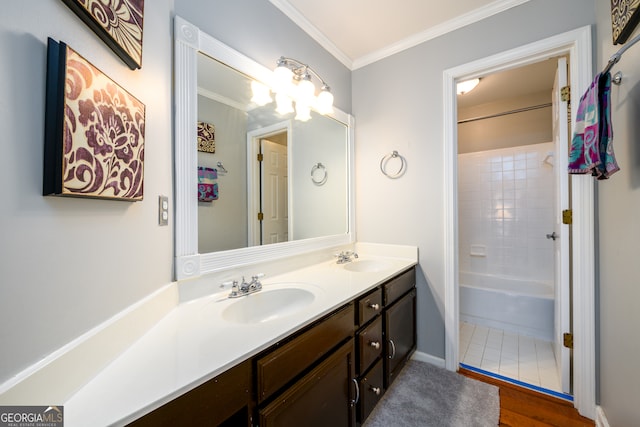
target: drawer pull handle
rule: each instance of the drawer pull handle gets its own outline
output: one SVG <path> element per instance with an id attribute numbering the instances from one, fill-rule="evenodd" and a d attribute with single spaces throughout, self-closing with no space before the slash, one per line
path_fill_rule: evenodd
<path id="1" fill-rule="evenodd" d="M 395 357 L 396 353 L 396 348 L 394 343 L 393 340 L 389 340 L 389 344 L 391 345 L 392 349 L 391 355 L 390 353 L 388 357 L 390 359 L 393 359 Z"/>
<path id="2" fill-rule="evenodd" d="M 380 342 L 378 341 L 372 341 L 368 344 L 372 347 L 376 349 L 380 349 Z"/>
<path id="3" fill-rule="evenodd" d="M 379 396 L 381 393 L 381 389 L 380 387 L 376 387 L 370 386 L 370 390 L 376 395 Z"/>
<path id="4" fill-rule="evenodd" d="M 360 395 L 359 385 L 357 380 L 356 378 L 352 378 L 352 382 L 354 383 L 356 391 L 356 395 L 355 399 L 351 401 L 351 406 L 355 406 L 358 403 Z"/>
<path id="5" fill-rule="evenodd" d="M 379 304 L 375 303 L 371 304 L 369 304 L 369 308 L 370 308 L 377 311 L 380 307 Z"/>

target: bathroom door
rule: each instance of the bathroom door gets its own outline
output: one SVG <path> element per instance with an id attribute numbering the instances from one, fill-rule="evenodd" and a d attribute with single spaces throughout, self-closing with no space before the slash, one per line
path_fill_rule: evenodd
<path id="1" fill-rule="evenodd" d="M 553 92 L 553 132 L 556 151 L 556 165 L 555 169 L 557 182 L 555 226 L 553 232 L 556 236 L 550 236 L 554 241 L 555 267 L 555 341 L 554 345 L 562 391 L 566 393 L 571 393 L 571 353 L 569 348 L 563 346 L 563 334 L 571 332 L 570 251 L 570 225 L 563 224 L 562 214 L 563 210 L 570 209 L 569 188 L 569 177 L 567 170 L 569 142 L 569 128 L 568 103 L 562 100 L 561 89 L 567 85 L 567 58 L 559 58 Z"/>
<path id="2" fill-rule="evenodd" d="M 261 245 L 288 241 L 288 204 L 287 200 L 288 194 L 287 146 L 264 139 L 261 142 L 261 151 L 263 155 L 261 166 L 261 210 L 263 217 L 261 224 L 262 229 L 261 238 Z"/>

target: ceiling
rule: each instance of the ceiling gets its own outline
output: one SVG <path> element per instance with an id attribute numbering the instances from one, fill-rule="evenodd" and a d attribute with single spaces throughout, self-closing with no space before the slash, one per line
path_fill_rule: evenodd
<path id="1" fill-rule="evenodd" d="M 458 0 L 454 1 L 428 0 L 269 0 L 278 8 L 350 69 L 358 68 L 456 29 L 525 3 L 530 0 Z"/>
<path id="2" fill-rule="evenodd" d="M 459 0 L 453 1 L 431 0 L 269 0 L 327 50 L 350 69 L 356 69 L 441 35 L 524 3 L 529 0 Z M 461 108 L 493 102 L 500 99 L 523 96 L 552 89 L 556 66 L 556 60 L 547 60 L 539 63 L 482 77 L 480 86 L 471 92 L 458 98 L 458 104 Z"/>

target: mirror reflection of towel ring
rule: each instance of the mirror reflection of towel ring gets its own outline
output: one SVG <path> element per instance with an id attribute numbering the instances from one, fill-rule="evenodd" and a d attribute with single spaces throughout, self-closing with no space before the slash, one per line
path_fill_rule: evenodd
<path id="1" fill-rule="evenodd" d="M 391 153 L 386 155 L 381 159 L 380 164 L 380 168 L 382 173 L 389 178 L 394 179 L 398 178 L 404 174 L 406 170 L 406 159 L 395 150 Z M 400 160 L 400 166 L 398 170 L 394 173 L 389 173 L 387 170 L 387 165 L 389 160 L 397 158 Z"/>
<path id="2" fill-rule="evenodd" d="M 326 168 L 322 163 L 318 162 L 318 163 L 314 165 L 311 169 L 311 179 L 314 184 L 319 186 L 325 184 L 328 176 Z"/>

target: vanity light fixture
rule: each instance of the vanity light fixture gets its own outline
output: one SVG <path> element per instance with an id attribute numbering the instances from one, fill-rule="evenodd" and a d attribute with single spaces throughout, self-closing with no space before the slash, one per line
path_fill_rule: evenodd
<path id="1" fill-rule="evenodd" d="M 472 90 L 479 84 L 480 80 L 479 78 L 476 78 L 468 80 L 457 83 L 457 94 L 460 95 L 466 94 Z"/>
<path id="2" fill-rule="evenodd" d="M 306 64 L 294 59 L 281 56 L 277 62 L 277 66 L 273 75 L 273 81 L 271 90 L 275 93 L 276 111 L 281 114 L 287 114 L 294 111 L 293 102 L 295 105 L 296 119 L 302 121 L 311 119 L 310 112 L 312 108 L 322 115 L 333 113 L 333 104 L 334 98 L 327 83 L 320 77 L 318 73 Z M 272 101 L 270 95 L 259 94 L 256 90 L 259 84 L 255 88 L 252 84 L 253 94 L 252 100 L 260 106 Z M 314 76 L 321 84 L 320 93 L 316 96 L 316 88 L 312 80 Z"/>

